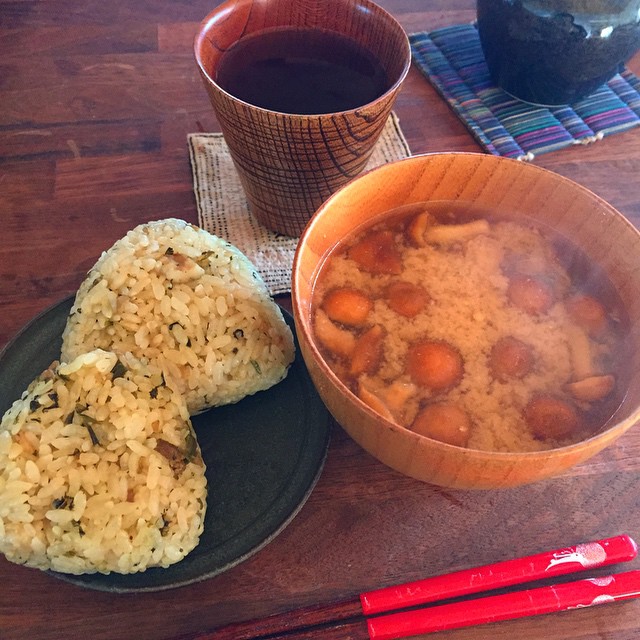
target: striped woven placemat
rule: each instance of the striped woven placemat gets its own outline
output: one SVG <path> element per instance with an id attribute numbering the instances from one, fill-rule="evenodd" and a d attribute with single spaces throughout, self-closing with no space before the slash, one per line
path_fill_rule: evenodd
<path id="1" fill-rule="evenodd" d="M 587 144 L 601 139 L 606 136 L 627 130 L 640 124 L 640 80 L 627 68 L 590 96 L 570 106 L 554 107 L 538 107 L 517 100 L 492 83 L 485 61 L 476 27 L 472 24 L 463 24 L 410 35 L 410 39 L 414 61 L 438 91 L 443 96 L 485 149 L 492 154 L 527 160 L 531 160 L 537 155 L 579 144 Z"/>

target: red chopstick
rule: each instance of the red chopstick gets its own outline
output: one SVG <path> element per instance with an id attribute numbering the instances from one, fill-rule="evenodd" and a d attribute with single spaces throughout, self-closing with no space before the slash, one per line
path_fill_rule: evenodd
<path id="1" fill-rule="evenodd" d="M 566 574 L 634 559 L 637 554 L 637 545 L 628 535 L 622 535 L 610 538 L 546 552 L 522 558 L 504 561 L 468 570 L 464 570 L 400 585 L 363 593 L 360 598 L 364 615 L 371 615 L 415 606 L 449 598 L 462 596 L 527 582 Z"/>
<path id="2" fill-rule="evenodd" d="M 391 640 L 488 623 L 588 607 L 633 598 L 640 596 L 640 570 L 597 578 L 585 579 L 567 583 L 447 604 L 399 613 L 385 614 L 368 619 L 338 622 L 330 626 L 308 628 L 268 636 L 268 640 Z M 219 638 L 215 633 L 211 638 Z"/>
<path id="3" fill-rule="evenodd" d="M 632 560 L 637 556 L 637 545 L 627 534 L 523 557 L 362 593 L 358 599 L 325 605 L 312 606 L 256 620 L 228 625 L 208 634 L 198 636 L 197 640 L 255 640 L 268 636 L 276 640 L 278 634 L 290 634 L 297 630 L 324 625 L 338 625 L 341 621 L 395 611 L 429 603 L 572 573 Z M 638 596 L 630 585 L 640 585 L 640 570 L 609 577 L 607 585 L 600 586 L 592 580 L 586 580 L 457 603 L 447 604 L 370 618 L 366 622 L 370 639 L 400 638 L 404 635 L 384 635 L 391 633 L 410 635 L 428 632 L 428 624 L 440 625 L 438 612 L 459 626 L 555 611 L 574 606 L 589 606 L 602 602 Z M 559 608 L 549 608 L 554 593 L 561 593 L 567 602 Z M 532 610 L 525 607 L 530 594 L 535 594 L 538 603 Z M 623 595 L 614 590 L 619 587 L 624 591 L 631 589 L 631 595 Z M 588 599 L 588 595 L 605 588 L 594 596 L 597 602 Z M 364 621 L 360 620 L 355 625 L 362 630 Z M 486 604 L 496 609 L 487 614 Z M 494 617 L 482 619 L 482 612 Z M 407 628 L 413 629 L 411 634 L 405 632 Z M 438 629 L 455 628 L 438 626 Z"/>
<path id="4" fill-rule="evenodd" d="M 384 615 L 367 619 L 368 640 L 394 640 L 422 634 L 530 616 L 581 608 L 639 597 L 640 593 L 640 569 L 624 573 L 582 580 L 500 595 L 483 597 L 473 600 Z"/>

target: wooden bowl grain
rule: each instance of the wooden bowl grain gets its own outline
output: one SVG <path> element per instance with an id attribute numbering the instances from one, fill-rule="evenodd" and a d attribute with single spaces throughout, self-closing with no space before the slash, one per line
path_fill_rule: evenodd
<path id="1" fill-rule="evenodd" d="M 336 420 L 365 450 L 391 468 L 419 480 L 451 488 L 484 489 L 517 486 L 557 475 L 594 455 L 612 443 L 640 419 L 640 295 L 640 233 L 613 207 L 591 192 L 569 179 L 530 164 L 488 155 L 463 153 L 443 153 L 417 156 L 380 167 L 354 180 L 331 197 L 320 207 L 301 236 L 293 266 L 292 289 L 294 317 L 302 354 L 319 393 Z M 541 452 L 525 453 L 496 453 L 456 447 L 418 435 L 383 418 L 362 402 L 336 377 L 322 357 L 312 332 L 310 311 L 315 280 L 324 257 L 338 241 L 371 218 L 402 205 L 439 200 L 449 200 L 472 203 L 510 220 L 524 216 L 553 228 L 571 240 L 602 268 L 617 290 L 629 316 L 631 375 L 629 387 L 612 425 L 588 439 L 573 445 Z"/>

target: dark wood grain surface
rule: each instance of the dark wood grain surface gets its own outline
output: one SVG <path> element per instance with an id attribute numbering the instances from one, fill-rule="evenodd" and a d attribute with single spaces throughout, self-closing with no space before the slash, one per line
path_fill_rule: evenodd
<path id="1" fill-rule="evenodd" d="M 172 216 L 197 221 L 186 141 L 188 132 L 218 130 L 194 63 L 191 43 L 198 23 L 216 0 L 0 0 L 0 347 L 33 316 L 74 291 L 101 251 L 140 222 Z M 606 451 L 559 478 L 516 489 L 484 492 L 448 491 L 403 477 L 372 459 L 336 426 L 321 479 L 305 506 L 285 531 L 256 555 L 218 577 L 181 589 L 145 594 L 111 594 L 80 588 L 0 559 L 0 639 L 159 640 L 192 636 L 226 625 L 303 606 L 352 598 L 364 590 L 625 532 L 640 540 L 640 430 L 634 429 Z M 578 146 L 536 158 L 535 163 L 578 181 L 616 206 L 633 223 L 640 226 L 640 127 L 586 147 Z M 625 640 L 640 639 L 640 600 L 625 603 L 441 633 L 446 640 L 506 639 Z M 480 151 L 470 134 L 417 69 L 412 69 L 395 108 L 413 153 L 449 150 Z M 410 33 L 474 19 L 473 0 L 381 0 Z M 639 55 L 629 65 L 640 74 Z"/>

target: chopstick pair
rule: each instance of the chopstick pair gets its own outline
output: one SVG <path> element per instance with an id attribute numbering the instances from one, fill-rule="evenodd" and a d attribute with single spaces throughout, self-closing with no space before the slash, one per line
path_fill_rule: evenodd
<path id="1" fill-rule="evenodd" d="M 637 545 L 627 534 L 416 581 L 363 593 L 356 599 L 333 604 L 308 607 L 258 620 L 228 625 L 194 640 L 292 640 L 321 638 L 325 640 L 392 640 L 439 631 L 602 604 L 640 596 L 640 570 L 517 591 L 416 609 L 422 605 L 586 570 L 632 560 L 637 556 Z"/>

